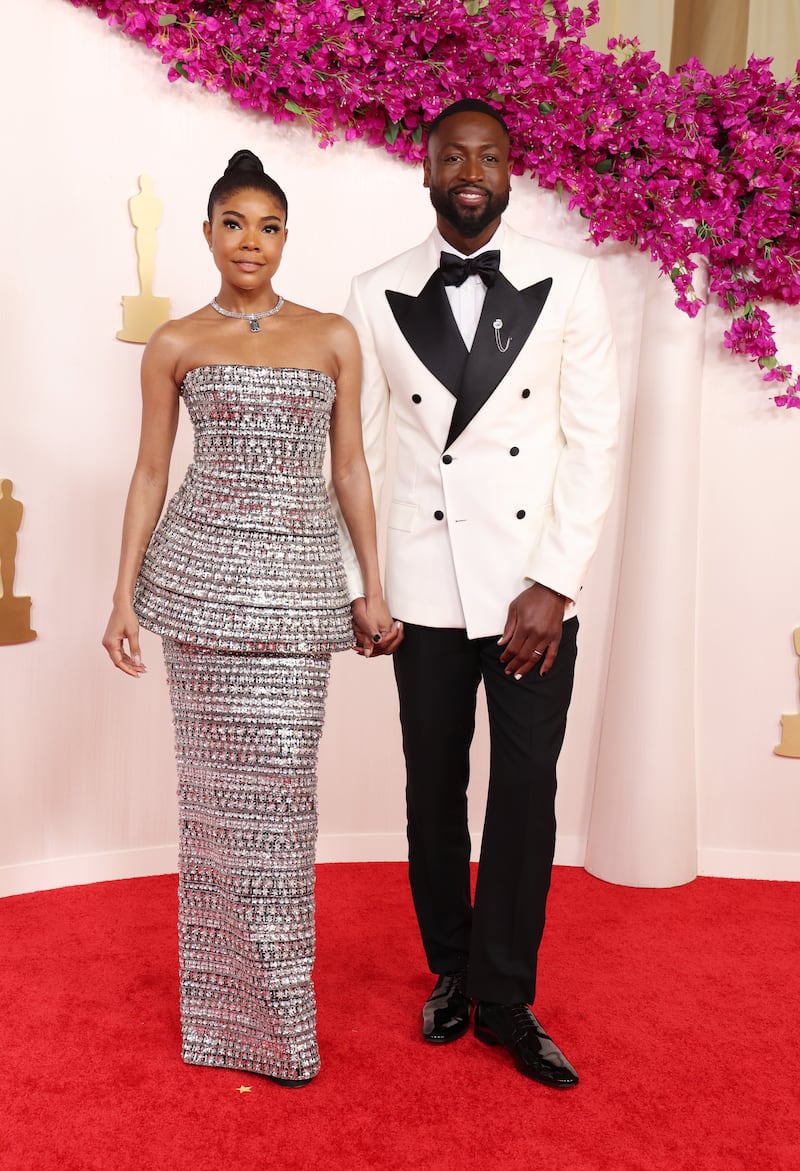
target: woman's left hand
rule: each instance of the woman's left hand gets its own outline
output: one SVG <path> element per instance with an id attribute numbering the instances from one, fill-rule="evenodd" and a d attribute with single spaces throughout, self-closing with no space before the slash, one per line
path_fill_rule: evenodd
<path id="1" fill-rule="evenodd" d="M 403 640 L 403 623 L 393 619 L 383 598 L 367 601 L 364 597 L 355 599 L 351 605 L 353 631 L 356 641 L 356 652 L 366 658 L 394 653 Z"/>

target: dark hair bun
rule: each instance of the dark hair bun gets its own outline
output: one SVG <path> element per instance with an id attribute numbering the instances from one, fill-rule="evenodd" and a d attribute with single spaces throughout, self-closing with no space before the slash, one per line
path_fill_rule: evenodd
<path id="1" fill-rule="evenodd" d="M 226 176 L 235 171 L 247 172 L 262 175 L 264 174 L 264 169 L 261 160 L 252 152 L 246 149 L 243 149 L 236 152 L 229 160 L 225 172 Z"/>
<path id="2" fill-rule="evenodd" d="M 212 221 L 215 204 L 242 190 L 253 189 L 261 191 L 277 201 L 284 213 L 284 217 L 288 216 L 288 207 L 285 193 L 275 181 L 265 173 L 261 160 L 251 151 L 244 149 L 236 152 L 230 159 L 223 175 L 213 185 L 209 198 L 207 215 L 208 221 Z"/>

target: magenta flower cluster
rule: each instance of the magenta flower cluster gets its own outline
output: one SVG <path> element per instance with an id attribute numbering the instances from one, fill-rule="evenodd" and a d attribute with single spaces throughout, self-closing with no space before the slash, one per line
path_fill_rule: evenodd
<path id="1" fill-rule="evenodd" d="M 692 282 L 699 263 L 707 265 L 709 294 L 729 315 L 724 345 L 756 362 L 767 380 L 779 383 L 775 404 L 800 408 L 800 381 L 779 358 L 766 302 L 800 302 L 800 82 L 797 77 L 776 82 L 766 60 L 751 59 L 745 67 L 714 77 L 695 59 L 670 77 L 636 41 L 611 41 L 605 54 L 585 45 L 585 30 L 598 20 L 598 0 L 372 0 L 206 0 L 72 0 L 160 52 L 171 78 L 226 91 L 242 106 L 269 114 L 276 121 L 304 118 L 325 146 L 339 138 L 363 138 L 413 162 L 423 155 L 423 124 L 449 102 L 465 95 L 485 98 L 501 110 L 510 127 L 516 172 L 533 174 L 541 186 L 558 190 L 585 218 L 590 239 L 626 241 L 648 254 L 673 281 L 678 307 L 693 317 L 703 303 Z"/>

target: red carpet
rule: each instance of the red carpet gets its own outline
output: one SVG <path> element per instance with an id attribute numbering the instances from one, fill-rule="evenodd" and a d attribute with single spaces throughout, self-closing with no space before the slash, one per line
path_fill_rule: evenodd
<path id="1" fill-rule="evenodd" d="M 536 1012 L 582 1074 L 576 1090 L 556 1092 L 519 1077 L 502 1051 L 481 1046 L 471 1035 L 441 1050 L 428 1048 L 417 1038 L 418 1011 L 432 984 L 420 952 L 402 864 L 351 864 L 319 866 L 317 983 L 322 1074 L 306 1090 L 285 1090 L 253 1075 L 183 1066 L 179 1056 L 175 944 L 176 880 L 171 876 L 94 885 L 5 899 L 0 904 L 2 1023 L 2 1171 L 351 1171 L 378 1168 L 388 1171 L 532 1171 L 800 1171 L 800 1091 L 797 884 L 704 879 L 666 892 L 607 886 L 578 869 L 555 870 Z"/>

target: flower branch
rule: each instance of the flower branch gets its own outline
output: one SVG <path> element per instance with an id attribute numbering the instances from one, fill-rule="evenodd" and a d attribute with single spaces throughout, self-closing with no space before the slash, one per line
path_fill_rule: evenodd
<path id="1" fill-rule="evenodd" d="M 779 391 L 774 400 L 779 406 L 800 407 L 800 386 L 790 366 L 778 357 L 768 302 L 800 302 L 800 81 L 775 81 L 766 60 L 752 58 L 745 67 L 714 77 L 695 59 L 669 77 L 636 40 L 613 39 L 603 54 L 585 45 L 586 30 L 598 20 L 598 0 L 366 0 L 360 5 L 337 0 L 72 0 L 160 53 L 171 81 L 184 80 L 229 93 L 233 101 L 282 121 L 303 117 L 325 147 L 339 138 L 361 138 L 411 162 L 422 157 L 423 124 L 450 100 L 467 95 L 486 97 L 502 111 L 511 129 L 516 173 L 531 173 L 544 188 L 554 189 L 585 217 L 592 241 L 621 240 L 649 254 L 674 284 L 677 307 L 693 317 L 703 304 L 691 281 L 699 254 L 708 266 L 709 294 L 729 316 L 723 343 L 734 353 L 747 356 Z"/>

